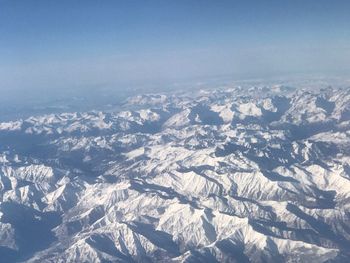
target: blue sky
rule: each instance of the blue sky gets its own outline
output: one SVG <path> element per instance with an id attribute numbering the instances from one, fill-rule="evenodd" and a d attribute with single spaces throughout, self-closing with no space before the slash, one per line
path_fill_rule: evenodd
<path id="1" fill-rule="evenodd" d="M 328 74 L 350 74 L 350 1 L 330 0 L 286 0 L 226 1 L 222 0 L 134 1 L 130 0 L 98 1 L 8 0 L 0 0 L 0 90 L 16 90 L 42 88 L 58 89 L 100 85 L 108 85 L 122 89 L 130 85 L 157 84 L 161 85 L 188 80 L 199 80 L 221 75 L 228 75 L 235 79 L 277 76 L 285 74 L 301 74 L 305 73 Z"/>

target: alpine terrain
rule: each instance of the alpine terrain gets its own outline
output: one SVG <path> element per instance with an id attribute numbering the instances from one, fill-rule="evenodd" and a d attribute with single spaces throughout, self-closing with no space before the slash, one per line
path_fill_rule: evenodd
<path id="1" fill-rule="evenodd" d="M 344 88 L 301 89 L 280 86 L 216 89 L 132 96 L 117 110 L 48 114 L 0 123 L 0 262 L 244 262 L 350 262 L 350 89 Z"/>

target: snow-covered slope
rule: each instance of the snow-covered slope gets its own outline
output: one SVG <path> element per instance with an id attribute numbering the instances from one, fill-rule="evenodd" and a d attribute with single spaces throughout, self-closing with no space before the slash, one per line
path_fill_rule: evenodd
<path id="1" fill-rule="evenodd" d="M 141 95 L 128 100 L 121 112 L 96 112 L 53 114 L 28 118 L 0 124 L 0 262 L 290 262 L 350 262 L 350 89 L 301 90 L 284 88 L 253 87 L 249 89 L 236 88 L 167 95 Z"/>

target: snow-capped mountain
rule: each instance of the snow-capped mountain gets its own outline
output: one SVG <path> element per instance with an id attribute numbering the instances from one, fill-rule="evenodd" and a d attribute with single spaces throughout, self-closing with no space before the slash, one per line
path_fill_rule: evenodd
<path id="1" fill-rule="evenodd" d="M 0 123 L 0 262 L 7 262 L 350 262 L 350 89 L 333 88 L 308 90 L 274 86 L 270 87 L 235 88 L 168 94 L 143 95 L 130 98 L 120 111 L 53 114 Z"/>

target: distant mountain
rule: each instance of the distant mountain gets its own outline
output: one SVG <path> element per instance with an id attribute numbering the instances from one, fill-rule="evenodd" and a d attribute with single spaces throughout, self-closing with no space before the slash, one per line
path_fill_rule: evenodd
<path id="1" fill-rule="evenodd" d="M 129 99 L 118 112 L 94 112 L 50 114 L 0 123 L 0 262 L 289 262 L 350 262 L 350 89 L 333 88 L 321 89 L 295 89 L 283 86 L 206 90 L 181 93 L 140 95 Z"/>

